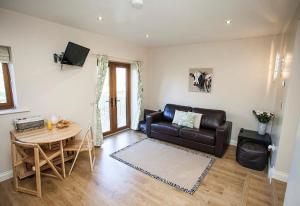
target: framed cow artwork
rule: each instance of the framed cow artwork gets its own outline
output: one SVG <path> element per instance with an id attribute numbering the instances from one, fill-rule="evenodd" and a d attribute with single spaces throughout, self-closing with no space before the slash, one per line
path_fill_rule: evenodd
<path id="1" fill-rule="evenodd" d="M 211 92 L 213 73 L 213 69 L 211 68 L 193 68 L 189 69 L 189 91 L 192 92 L 200 92 L 209 93 Z"/>

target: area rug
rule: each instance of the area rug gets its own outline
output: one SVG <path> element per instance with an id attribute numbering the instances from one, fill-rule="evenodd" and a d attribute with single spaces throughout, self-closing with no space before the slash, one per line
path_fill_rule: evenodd
<path id="1" fill-rule="evenodd" d="M 152 177 L 163 182 L 192 195 L 197 189 L 208 172 L 215 159 L 213 156 L 179 146 L 178 146 L 154 139 L 146 138 L 111 154 L 111 157 L 127 165 Z"/>

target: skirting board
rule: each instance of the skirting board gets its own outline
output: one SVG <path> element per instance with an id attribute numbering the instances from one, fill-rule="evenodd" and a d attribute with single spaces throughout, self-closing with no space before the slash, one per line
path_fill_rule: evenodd
<path id="1" fill-rule="evenodd" d="M 287 182 L 288 180 L 288 174 L 284 172 L 280 171 L 274 169 L 272 174 L 272 178 L 283 182 Z"/>
<path id="2" fill-rule="evenodd" d="M 231 140 L 230 143 L 230 145 L 237 146 L 237 140 Z"/>
<path id="3" fill-rule="evenodd" d="M 1 172 L 0 175 L 0 182 L 2 182 L 8 179 L 12 178 L 13 174 L 12 170 L 8 170 L 8 171 Z"/>

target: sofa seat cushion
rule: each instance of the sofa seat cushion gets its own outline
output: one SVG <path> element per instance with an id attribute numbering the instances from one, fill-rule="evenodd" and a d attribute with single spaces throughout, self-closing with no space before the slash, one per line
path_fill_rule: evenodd
<path id="1" fill-rule="evenodd" d="M 214 130 L 202 129 L 199 130 L 199 129 L 183 127 L 183 128 L 180 129 L 179 136 L 182 138 L 184 138 L 192 141 L 209 145 L 212 145 L 212 147 L 215 143 L 215 132 Z"/>
<path id="2" fill-rule="evenodd" d="M 173 136 L 177 136 L 178 138 L 179 134 L 179 129 L 182 127 L 176 124 L 172 124 L 171 122 L 156 122 L 151 124 L 151 129 L 152 131 L 164 134 Z"/>

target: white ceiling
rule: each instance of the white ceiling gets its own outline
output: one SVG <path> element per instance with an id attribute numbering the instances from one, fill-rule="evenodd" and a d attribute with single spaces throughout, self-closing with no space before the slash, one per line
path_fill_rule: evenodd
<path id="1" fill-rule="evenodd" d="M 131 7 L 130 0 L 0 0 L 0 7 L 20 12 L 52 21 L 105 35 L 112 36 L 146 46 L 151 47 L 212 41 L 235 39 L 267 35 L 279 33 L 295 13 L 299 0 L 144 0 L 144 5 L 142 9 L 135 9 Z M 232 19 L 232 24 L 229 26 L 224 23 L 227 18 Z M 103 19 L 100 23 L 97 19 L 101 15 Z M 146 34 L 150 35 L 149 39 L 145 38 Z"/>

